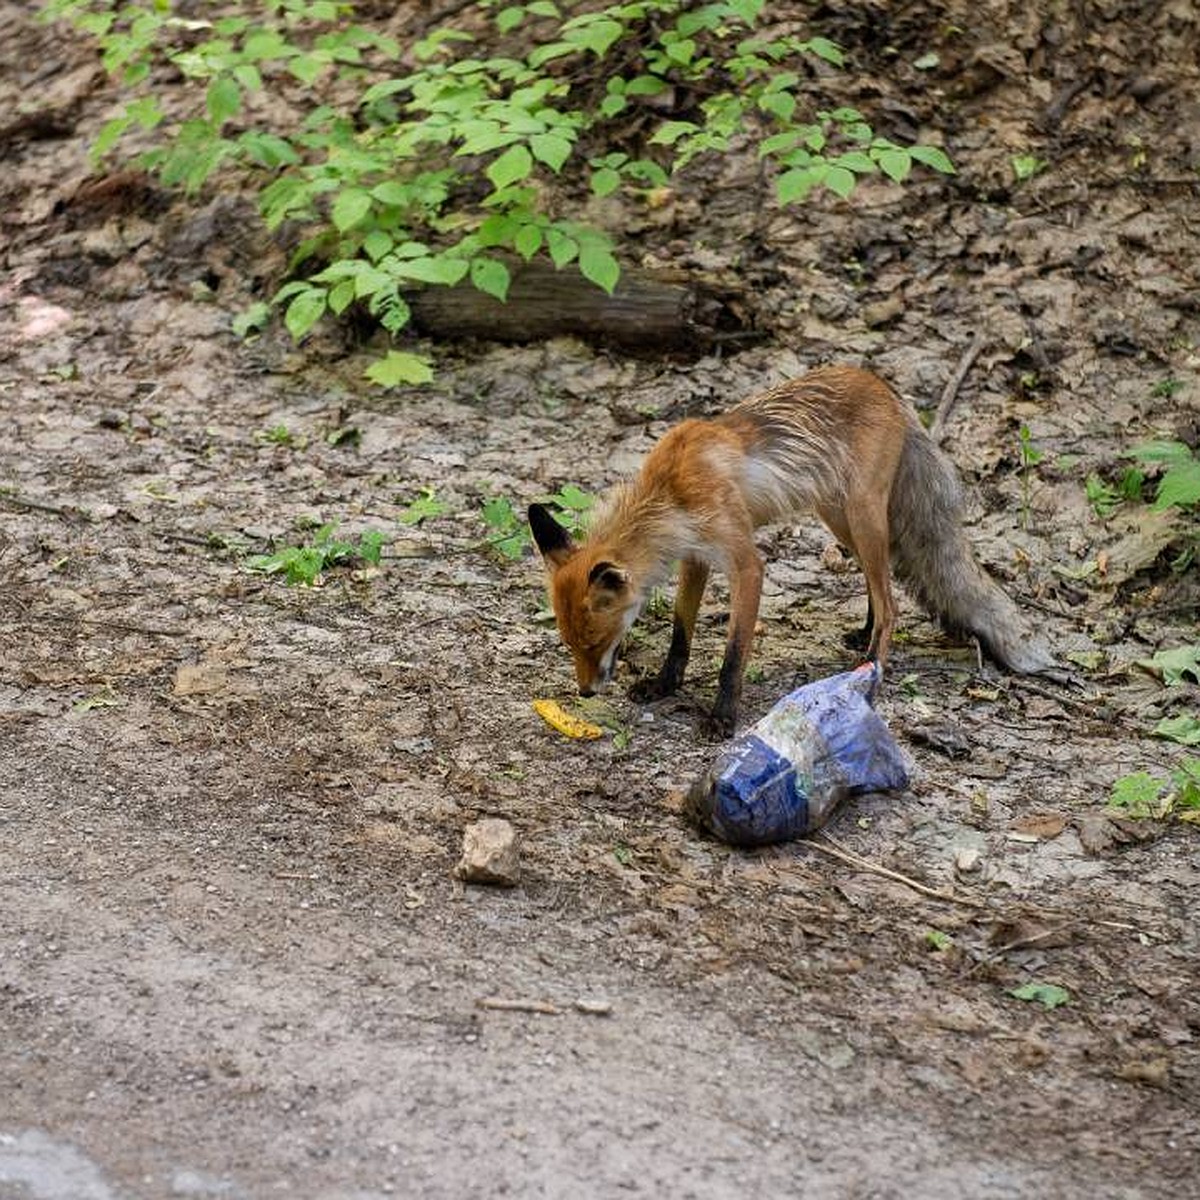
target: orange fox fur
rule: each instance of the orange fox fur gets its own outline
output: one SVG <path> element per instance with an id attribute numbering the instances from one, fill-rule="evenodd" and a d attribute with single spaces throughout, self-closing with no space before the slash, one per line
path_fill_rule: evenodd
<path id="1" fill-rule="evenodd" d="M 896 619 L 890 569 L 950 628 L 974 633 L 997 660 L 1016 672 L 1034 673 L 1053 665 L 1052 655 L 1030 630 L 1016 606 L 978 566 L 961 527 L 962 494 L 953 468 L 928 437 L 913 412 L 884 381 L 862 369 L 828 366 L 749 398 L 714 420 L 688 419 L 668 432 L 649 453 L 636 479 L 616 488 L 599 508 L 586 540 L 577 545 L 540 504 L 529 507 L 530 524 L 547 567 L 557 625 L 572 656 L 580 692 L 588 696 L 612 677 L 620 643 L 654 587 L 662 583 L 675 560 L 681 562 L 671 645 L 660 673 L 635 685 L 634 698 L 651 699 L 674 692 L 683 678 L 702 596 L 712 567 L 727 573 L 731 584 L 731 618 L 712 720 L 721 731 L 733 726 L 760 600 L 764 566 L 753 537 L 756 527 L 799 512 L 814 512 L 861 564 L 869 593 L 867 656 L 885 665 Z"/>

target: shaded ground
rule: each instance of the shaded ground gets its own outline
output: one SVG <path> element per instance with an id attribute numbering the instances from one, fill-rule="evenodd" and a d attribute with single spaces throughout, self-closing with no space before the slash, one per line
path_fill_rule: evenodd
<path id="1" fill-rule="evenodd" d="M 227 330 L 258 276 L 278 267 L 241 200 L 219 196 L 197 211 L 156 193 L 80 198 L 86 147 L 114 103 L 85 47 L 34 25 L 24 5 L 0 4 L 4 110 L 38 105 L 69 114 L 62 138 L 14 137 L 4 180 L 0 345 L 0 1012 L 0 1197 L 504 1195 L 1182 1196 L 1200 1168 L 1195 834 L 1184 826 L 1112 822 L 1102 812 L 1113 779 L 1137 768 L 1165 772 L 1179 754 L 1142 736 L 1160 715 L 1197 706 L 1129 665 L 1160 647 L 1196 641 L 1194 579 L 1163 569 L 1176 531 L 1124 512 L 1102 523 L 1084 501 L 1083 479 L 1147 435 L 1196 436 L 1197 342 L 1194 220 L 1200 108 L 1192 5 L 1112 3 L 1054 21 L 1014 4 L 907 6 L 889 27 L 874 8 L 827 5 L 830 30 L 882 74 L 861 81 L 902 135 L 942 127 L 962 171 L 957 181 L 865 186 L 853 209 L 828 201 L 786 216 L 762 209 L 748 163 L 690 190 L 643 237 L 647 259 L 737 272 L 751 284 L 768 345 L 687 364 L 627 360 L 577 344 L 442 347 L 432 389 L 382 395 L 359 385 L 367 353 L 329 332 L 298 352 L 275 334 L 244 347 Z M 641 710 L 618 695 L 598 711 L 621 735 L 577 747 L 541 726 L 528 700 L 569 693 L 568 664 L 546 622 L 538 564 L 508 564 L 482 548 L 481 498 L 532 499 L 568 480 L 597 488 L 625 474 L 665 425 L 832 358 L 871 364 L 925 407 L 935 401 L 977 330 L 986 338 L 948 426 L 947 447 L 974 488 L 979 553 L 1089 671 L 1074 690 L 987 674 L 909 607 L 883 708 L 915 766 L 912 792 L 849 804 L 830 826 L 831 843 L 956 899 L 939 899 L 803 844 L 744 854 L 705 839 L 681 819 L 678 795 L 712 751 L 696 734 L 721 649 L 721 591 L 706 609 L 695 673 L 679 701 Z M 862 587 L 814 527 L 765 533 L 770 568 L 747 717 L 799 681 L 845 664 L 840 634 L 863 613 Z M 381 572 L 332 571 L 323 589 L 290 589 L 245 570 L 245 554 L 296 541 L 312 518 L 391 537 Z M 524 884 L 510 893 L 461 886 L 451 875 L 466 822 L 506 815 L 524 835 Z M 626 676 L 662 655 L 668 621 L 653 614 L 630 644 Z M 1052 1012 L 1008 994 L 1030 979 L 1068 988 L 1071 1003 Z M 427 484 L 450 510 L 413 530 L 394 522 Z M 1015 189 L 1011 155 L 1032 150 L 1050 167 Z M 488 996 L 547 1003 L 557 1015 L 479 1009 Z M 1021 423 L 1046 457 L 1022 476 L 1017 451 Z M 933 47 L 943 59 L 931 74 L 906 66 Z"/>

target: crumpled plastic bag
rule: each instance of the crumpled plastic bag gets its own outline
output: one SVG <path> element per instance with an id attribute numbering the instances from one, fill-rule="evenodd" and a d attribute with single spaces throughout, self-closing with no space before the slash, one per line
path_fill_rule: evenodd
<path id="1" fill-rule="evenodd" d="M 722 840 L 737 845 L 761 845 L 802 836 L 821 827 L 844 797 L 869 792 L 906 788 L 909 780 L 906 764 L 885 722 L 871 707 L 881 679 L 877 665 L 868 663 L 856 669 L 805 685 L 780 700 L 759 722 L 733 739 L 688 793 L 686 807 L 690 814 Z"/>

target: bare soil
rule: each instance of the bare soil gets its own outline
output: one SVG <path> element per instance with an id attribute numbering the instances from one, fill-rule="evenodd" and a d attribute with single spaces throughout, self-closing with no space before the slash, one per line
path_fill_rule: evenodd
<path id="1" fill-rule="evenodd" d="M 683 180 L 665 208 L 596 213 L 629 230 L 644 264 L 665 263 L 740 280 L 766 341 L 684 362 L 631 358 L 580 343 L 439 345 L 433 386 L 381 394 L 361 381 L 375 348 L 331 328 L 297 349 L 276 331 L 246 345 L 230 333 L 230 316 L 279 280 L 283 255 L 233 188 L 191 204 L 135 177 L 94 176 L 85 148 L 119 101 L 85 42 L 34 22 L 31 4 L 0 3 L 0 112 L 56 117 L 6 129 L 0 223 L 0 1198 L 493 1196 L 1184 1197 L 1200 1177 L 1200 872 L 1194 826 L 1114 820 L 1103 807 L 1117 776 L 1175 765 L 1180 748 L 1145 736 L 1160 715 L 1197 710 L 1196 687 L 1166 688 L 1135 661 L 1197 639 L 1195 573 L 1169 570 L 1186 534 L 1138 506 L 1097 518 L 1082 485 L 1137 439 L 1173 435 L 1197 444 L 1200 25 L 1190 3 L 947 3 L 825 5 L 819 18 L 857 64 L 820 93 L 862 103 L 898 139 L 942 129 L 960 172 L 777 213 L 749 155 Z M 746 853 L 710 840 L 682 817 L 680 794 L 714 751 L 698 732 L 722 645 L 721 588 L 706 606 L 693 674 L 678 699 L 641 709 L 619 692 L 589 710 L 617 731 L 596 743 L 569 743 L 539 721 L 530 699 L 572 694 L 533 557 L 511 564 L 486 548 L 478 505 L 493 493 L 524 503 L 570 481 L 596 491 L 629 471 L 663 428 L 827 360 L 868 364 L 929 409 L 979 335 L 945 438 L 972 492 L 972 531 L 981 557 L 1075 663 L 1076 686 L 1017 680 L 985 667 L 908 605 L 882 708 L 915 768 L 911 791 L 847 803 L 822 838 Z M 792 686 L 850 664 L 840 638 L 864 613 L 862 581 L 816 527 L 767 530 L 768 585 L 743 718 L 753 720 Z M 389 535 L 381 570 L 331 569 L 321 588 L 295 588 L 247 570 L 246 556 L 305 539 L 305 521 Z M 510 890 L 462 885 L 452 876 L 466 823 L 505 816 L 523 836 L 523 883 Z M 665 652 L 670 619 L 656 608 L 630 640 L 624 682 Z M 397 519 L 427 485 L 449 510 L 413 528 Z M 1070 1002 L 1052 1010 L 1010 994 L 1031 980 L 1066 988 Z M 1010 160 L 1028 152 L 1048 165 L 1018 186 Z M 1019 427 L 1044 457 L 1021 470 Z"/>

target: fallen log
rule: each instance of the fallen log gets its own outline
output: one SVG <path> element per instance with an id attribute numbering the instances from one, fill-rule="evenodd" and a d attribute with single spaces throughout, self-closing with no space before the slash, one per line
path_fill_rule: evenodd
<path id="1" fill-rule="evenodd" d="M 406 295 L 416 331 L 440 339 L 473 338 L 517 342 L 537 341 L 568 335 L 625 349 L 656 352 L 704 352 L 721 342 L 754 340 L 758 335 L 748 327 L 737 289 L 689 276 L 684 272 L 625 268 L 611 297 L 571 268 L 559 271 L 547 263 L 511 264 L 511 283 L 504 303 L 468 284 L 423 288 Z"/>

